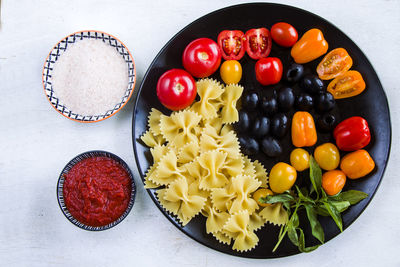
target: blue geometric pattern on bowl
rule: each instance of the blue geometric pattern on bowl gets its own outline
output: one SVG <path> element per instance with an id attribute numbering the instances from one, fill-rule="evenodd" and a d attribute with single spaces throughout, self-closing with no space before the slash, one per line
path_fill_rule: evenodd
<path id="1" fill-rule="evenodd" d="M 119 110 L 131 97 L 136 79 L 133 60 L 129 51 L 118 39 L 106 33 L 95 31 L 80 31 L 82 32 L 77 32 L 70 35 L 61 40 L 51 51 L 45 62 L 42 76 L 43 80 L 44 90 L 46 95 L 53 107 L 63 115 L 71 119 L 84 122 L 93 122 L 105 119 L 111 116 Z M 53 66 L 60 56 L 68 49 L 69 45 L 84 39 L 95 39 L 103 42 L 115 48 L 128 65 L 128 83 L 127 88 L 120 102 L 115 105 L 112 109 L 108 110 L 101 114 L 85 116 L 75 113 L 67 108 L 62 102 L 62 98 L 61 100 L 56 97 L 52 85 L 52 80 Z"/>

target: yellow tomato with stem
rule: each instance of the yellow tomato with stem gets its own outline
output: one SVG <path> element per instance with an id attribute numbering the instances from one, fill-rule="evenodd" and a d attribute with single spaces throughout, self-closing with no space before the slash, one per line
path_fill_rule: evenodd
<path id="1" fill-rule="evenodd" d="M 225 84 L 236 84 L 240 82 L 242 75 L 242 68 L 240 63 L 236 60 L 228 60 L 224 62 L 223 63 L 220 68 L 220 75 Z"/>

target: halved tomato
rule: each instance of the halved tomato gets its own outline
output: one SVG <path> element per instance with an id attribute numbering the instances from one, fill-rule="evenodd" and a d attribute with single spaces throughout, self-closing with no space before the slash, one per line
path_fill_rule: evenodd
<path id="1" fill-rule="evenodd" d="M 253 59 L 258 60 L 258 59 L 267 57 L 270 53 L 272 44 L 271 37 L 269 30 L 265 28 L 259 28 L 257 29 L 252 29 L 248 30 L 245 34 L 245 48 L 248 55 Z"/>
<path id="2" fill-rule="evenodd" d="M 353 62 L 352 59 L 348 53 L 344 48 L 336 48 L 329 52 L 322 60 L 317 67 L 317 72 L 320 79 L 325 80 L 329 80 L 344 74 L 346 72 L 351 68 Z"/>
<path id="3" fill-rule="evenodd" d="M 331 81 L 328 86 L 327 91 L 331 93 L 335 99 L 339 99 L 346 98 L 358 95 L 365 90 L 366 86 L 365 82 L 361 75 L 358 71 L 351 70 L 340 76 Z"/>
<path id="4" fill-rule="evenodd" d="M 243 44 L 244 34 L 242 31 L 238 30 L 225 30 L 219 33 L 217 41 L 219 46 L 222 52 L 222 57 L 226 60 L 240 60 L 243 56 L 245 52 L 245 49 Z"/>

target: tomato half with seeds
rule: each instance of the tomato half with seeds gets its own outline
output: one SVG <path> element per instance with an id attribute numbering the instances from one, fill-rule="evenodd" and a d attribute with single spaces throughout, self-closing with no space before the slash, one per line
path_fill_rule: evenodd
<path id="1" fill-rule="evenodd" d="M 267 57 L 270 53 L 272 44 L 271 37 L 269 30 L 265 28 L 259 28 L 257 29 L 252 29 L 248 30 L 245 34 L 245 48 L 247 53 L 251 58 L 256 60 L 258 59 Z"/>
<path id="2" fill-rule="evenodd" d="M 344 74 L 334 79 L 328 86 L 327 91 L 331 93 L 335 99 L 340 99 L 355 96 L 361 93 L 365 90 L 366 86 L 365 82 L 362 76 L 358 71 L 350 70 Z"/>
<path id="3" fill-rule="evenodd" d="M 197 78 L 202 78 L 207 77 L 211 75 L 219 68 L 221 61 L 221 52 L 219 47 L 217 43 L 211 39 L 207 38 L 198 38 L 187 45 L 183 53 L 182 60 L 183 65 L 186 71 L 187 71 L 193 76 Z"/>
<path id="4" fill-rule="evenodd" d="M 329 80 L 342 75 L 350 69 L 353 63 L 352 59 L 348 53 L 344 48 L 336 48 L 329 52 L 322 60 L 317 67 L 317 72 L 320 79 L 325 80 Z"/>
<path id="5" fill-rule="evenodd" d="M 167 108 L 171 110 L 178 110 L 186 108 L 192 104 L 196 96 L 197 90 L 195 82 L 193 78 L 189 73 L 184 70 L 180 69 L 171 69 L 163 74 L 159 79 L 157 85 L 157 95 L 161 103 Z"/>
<path id="6" fill-rule="evenodd" d="M 218 36 L 217 41 L 221 51 L 222 55 L 222 57 L 226 60 L 239 60 L 243 57 L 245 52 L 244 43 L 244 34 L 242 31 L 238 30 L 223 30 Z"/>

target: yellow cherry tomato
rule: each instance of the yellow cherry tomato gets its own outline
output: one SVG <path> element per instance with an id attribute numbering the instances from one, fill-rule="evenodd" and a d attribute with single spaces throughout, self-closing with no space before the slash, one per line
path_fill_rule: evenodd
<path id="1" fill-rule="evenodd" d="M 261 188 L 259 189 L 253 193 L 253 198 L 257 203 L 259 206 L 266 207 L 271 205 L 272 204 L 262 203 L 260 202 L 260 198 L 264 198 L 269 195 L 273 195 L 273 192 L 269 189 L 263 188 Z"/>
<path id="2" fill-rule="evenodd" d="M 269 180 L 269 184 L 272 191 L 276 193 L 282 193 L 285 191 L 290 189 L 294 184 L 297 178 L 297 174 L 296 169 L 286 163 L 280 162 L 273 166 L 270 172 Z"/>
<path id="3" fill-rule="evenodd" d="M 335 145 L 331 143 L 326 143 L 317 147 L 314 152 L 314 157 L 317 162 L 321 168 L 328 171 L 336 169 L 339 165 L 340 161 L 340 156 L 338 148 Z"/>
<path id="4" fill-rule="evenodd" d="M 301 148 L 297 148 L 293 150 L 290 155 L 290 162 L 293 167 L 298 171 L 303 171 L 309 168 L 309 161 L 310 157 L 309 153 L 305 150 Z"/>
<path id="5" fill-rule="evenodd" d="M 225 84 L 236 84 L 240 82 L 242 75 L 242 69 L 241 65 L 238 61 L 234 60 L 228 60 L 224 62 L 223 63 L 220 68 L 220 75 Z"/>

